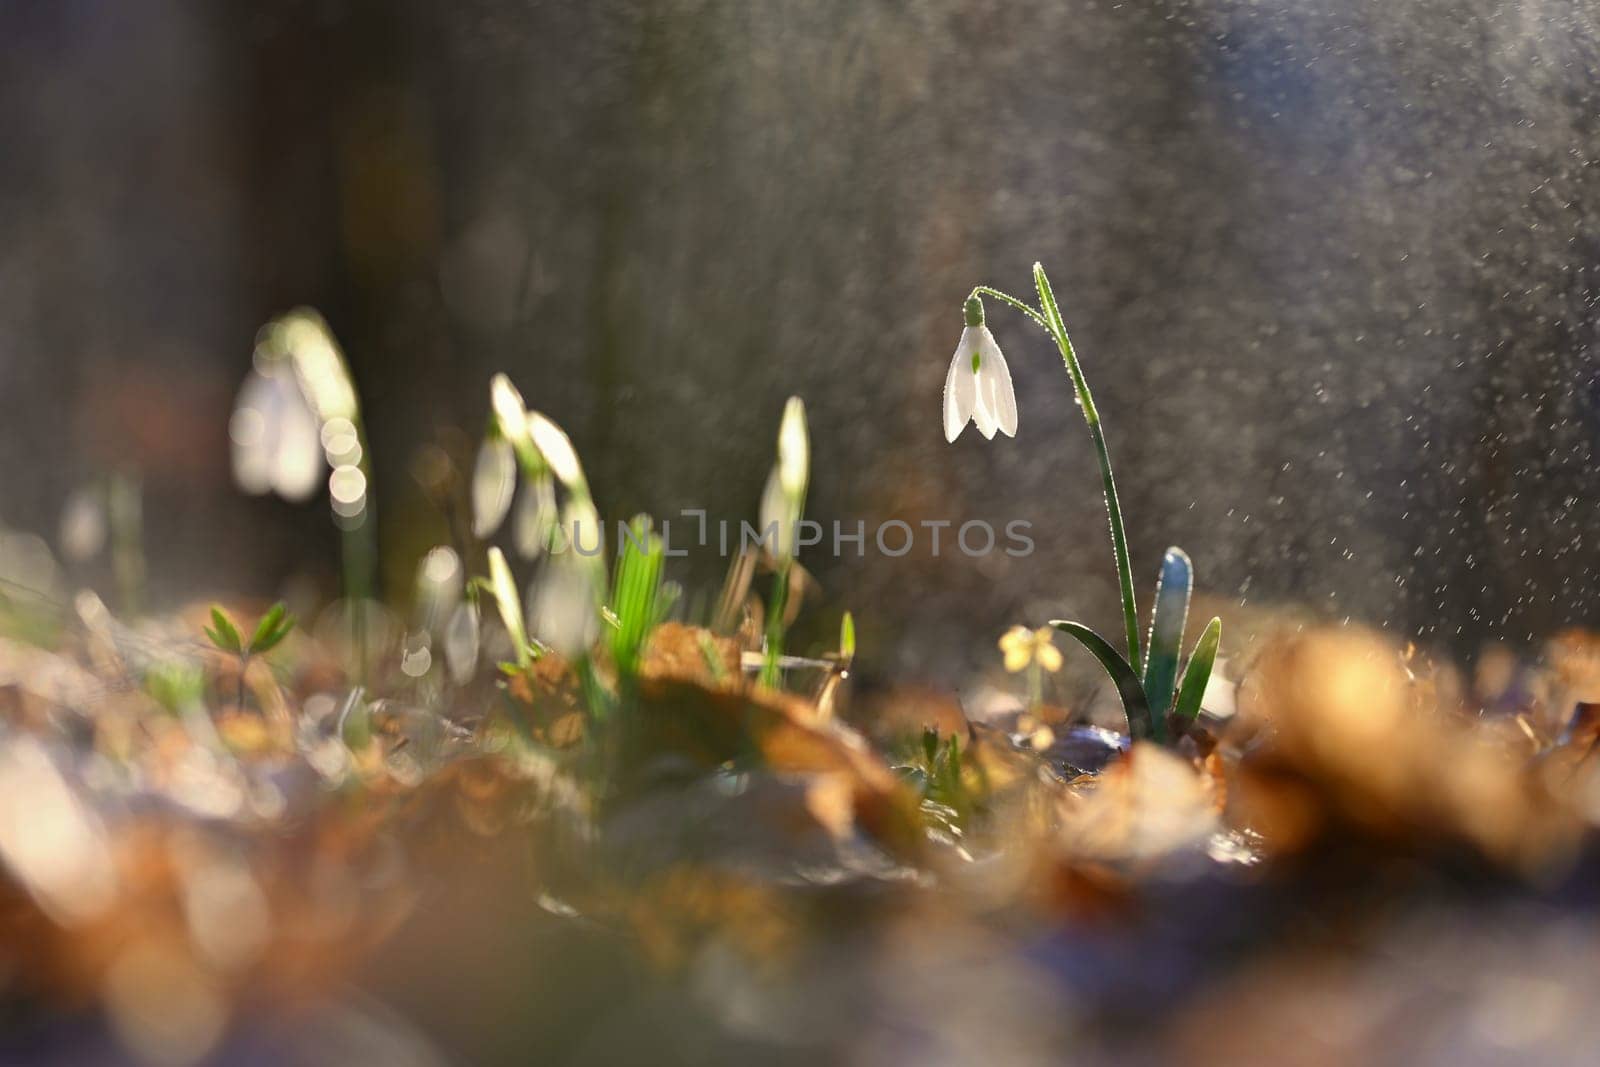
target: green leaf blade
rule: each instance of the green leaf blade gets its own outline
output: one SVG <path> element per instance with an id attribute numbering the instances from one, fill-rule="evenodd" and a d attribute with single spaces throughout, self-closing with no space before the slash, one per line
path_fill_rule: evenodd
<path id="1" fill-rule="evenodd" d="M 1066 620 L 1052 620 L 1050 625 L 1072 636 L 1098 660 L 1116 686 L 1128 721 L 1129 736 L 1133 740 L 1162 740 L 1163 730 L 1153 716 L 1143 685 L 1134 669 L 1102 636 L 1083 624 Z"/>
<path id="2" fill-rule="evenodd" d="M 1172 705 L 1176 684 L 1182 637 L 1186 624 L 1193 583 L 1192 563 L 1182 549 L 1175 546 L 1167 549 L 1159 575 L 1150 627 L 1144 675 L 1144 688 L 1155 714 L 1162 718 Z"/>
<path id="3" fill-rule="evenodd" d="M 1185 672 L 1174 706 L 1174 714 L 1179 717 L 1192 720 L 1198 715 L 1206 687 L 1212 672 L 1220 641 L 1221 619 L 1215 616 L 1208 624 L 1197 643 Z"/>
<path id="4" fill-rule="evenodd" d="M 279 633 L 278 629 L 284 618 L 287 610 L 284 602 L 280 601 L 273 605 L 260 620 L 247 646 L 252 652 L 265 651 L 280 641 L 286 632 Z"/>
<path id="5" fill-rule="evenodd" d="M 208 636 L 219 649 L 236 654 L 243 654 L 243 642 L 237 627 L 219 607 L 214 605 L 211 609 L 213 628 L 207 628 Z"/>

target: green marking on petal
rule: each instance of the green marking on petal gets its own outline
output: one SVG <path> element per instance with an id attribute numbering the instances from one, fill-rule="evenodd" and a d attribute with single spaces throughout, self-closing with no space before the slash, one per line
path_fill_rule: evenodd
<path id="1" fill-rule="evenodd" d="M 981 362 L 981 356 L 979 351 L 975 349 L 972 355 L 972 370 L 974 374 L 979 373 Z"/>

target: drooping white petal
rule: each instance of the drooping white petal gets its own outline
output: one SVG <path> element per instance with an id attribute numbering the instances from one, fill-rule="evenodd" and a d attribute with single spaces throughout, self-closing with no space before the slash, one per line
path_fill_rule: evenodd
<path id="1" fill-rule="evenodd" d="M 978 404 L 993 420 L 993 425 L 1008 436 L 1016 436 L 1017 412 L 1013 385 L 1005 359 L 993 337 L 986 328 L 980 328 L 982 336 L 979 344 L 980 358 L 977 386 Z"/>
<path id="2" fill-rule="evenodd" d="M 975 328 L 967 327 L 963 332 L 947 373 L 944 394 L 943 420 L 945 436 L 948 442 L 953 442 L 973 415 L 976 397 L 975 382 L 971 364 L 974 347 Z"/>
<path id="3" fill-rule="evenodd" d="M 477 454 L 471 487 L 471 495 L 474 536 L 481 539 L 491 536 L 501 525 L 512 503 L 516 477 L 516 459 L 512 444 L 501 436 L 484 439 Z"/>
<path id="4" fill-rule="evenodd" d="M 300 390 L 292 371 L 283 362 L 268 362 L 260 370 L 252 370 L 241 387 L 230 422 L 231 454 L 235 479 L 243 490 L 255 494 L 276 491 L 290 500 L 307 499 L 319 486 L 324 462 L 317 419 Z"/>
<path id="5" fill-rule="evenodd" d="M 994 360 L 995 392 L 995 415 L 1000 426 L 1000 432 L 1008 437 L 1016 437 L 1016 391 L 1011 384 L 1011 369 L 1006 363 L 994 338 L 989 338 L 989 344 Z"/>
<path id="6" fill-rule="evenodd" d="M 284 499 L 295 502 L 309 499 L 320 487 L 326 460 L 321 444 L 318 419 L 296 384 L 286 376 L 280 376 L 283 403 L 278 415 L 273 456 L 274 460 L 273 487 Z"/>

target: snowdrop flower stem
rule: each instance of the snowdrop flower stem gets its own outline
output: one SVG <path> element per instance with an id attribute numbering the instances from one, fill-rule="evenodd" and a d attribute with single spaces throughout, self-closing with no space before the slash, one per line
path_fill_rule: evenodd
<path id="1" fill-rule="evenodd" d="M 1041 264 L 1034 263 L 1033 273 L 1040 304 L 1037 310 L 1013 296 L 986 286 L 974 287 L 968 301 L 986 295 L 1021 312 L 1052 337 L 1057 345 L 1070 378 L 1094 445 L 1102 476 L 1103 495 L 1110 525 L 1121 596 L 1130 661 L 1136 664 L 1142 661 L 1136 599 L 1125 530 L 1107 444 L 1097 408 L 1064 323 L 1052 290 Z"/>
<path id="2" fill-rule="evenodd" d="M 979 286 L 974 288 L 969 296 L 969 301 L 972 297 L 985 296 L 993 298 L 1023 313 L 1048 332 L 1052 332 L 1046 319 L 1031 307 L 1020 300 L 1001 291 L 985 286 Z"/>

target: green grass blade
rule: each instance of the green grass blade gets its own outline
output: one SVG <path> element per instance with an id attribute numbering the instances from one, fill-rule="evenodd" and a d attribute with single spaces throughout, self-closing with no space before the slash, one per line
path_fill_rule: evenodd
<path id="1" fill-rule="evenodd" d="M 1162 717 L 1171 706 L 1175 689 L 1182 641 L 1193 583 L 1192 564 L 1181 548 L 1171 546 L 1165 555 L 1158 580 L 1152 616 L 1144 674 L 1144 688 L 1155 714 Z"/>
<path id="2" fill-rule="evenodd" d="M 1207 626 L 1197 643 L 1185 672 L 1174 708 L 1174 713 L 1181 718 L 1193 719 L 1198 714 L 1207 683 L 1212 672 L 1220 641 L 1221 619 L 1214 617 Z"/>
<path id="3" fill-rule="evenodd" d="M 1090 628 L 1079 623 L 1065 620 L 1052 620 L 1051 625 L 1073 637 L 1097 659 L 1116 685 L 1127 717 L 1130 737 L 1134 740 L 1149 739 L 1160 740 L 1163 733 L 1153 716 L 1142 684 L 1132 666 L 1102 637 Z"/>

